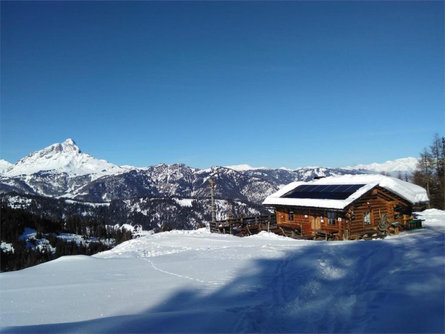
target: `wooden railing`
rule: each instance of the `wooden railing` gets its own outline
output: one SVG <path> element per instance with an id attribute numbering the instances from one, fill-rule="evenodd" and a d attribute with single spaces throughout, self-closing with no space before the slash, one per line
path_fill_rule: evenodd
<path id="1" fill-rule="evenodd" d="M 277 229 L 276 216 L 275 214 L 271 215 L 262 216 L 246 217 L 241 217 L 234 219 L 229 219 L 220 221 L 210 222 L 210 231 L 213 233 L 218 233 L 238 235 L 240 236 L 247 235 L 255 234 L 261 231 L 271 231 Z"/>

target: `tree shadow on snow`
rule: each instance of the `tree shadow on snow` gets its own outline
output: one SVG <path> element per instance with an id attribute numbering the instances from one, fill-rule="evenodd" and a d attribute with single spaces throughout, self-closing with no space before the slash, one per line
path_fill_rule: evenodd
<path id="1" fill-rule="evenodd" d="M 282 258 L 255 260 L 255 270 L 249 270 L 222 287 L 207 295 L 194 289 L 181 291 L 153 308 L 139 314 L 104 318 L 81 322 L 5 328 L 1 333 L 272 333 L 311 333 L 334 332 L 349 333 L 444 333 L 444 287 L 445 277 L 443 261 L 444 247 L 443 235 L 436 235 L 425 242 L 425 238 L 415 238 L 337 243 L 333 242 L 318 242 L 303 246 L 296 245 L 296 250 L 287 251 Z"/>

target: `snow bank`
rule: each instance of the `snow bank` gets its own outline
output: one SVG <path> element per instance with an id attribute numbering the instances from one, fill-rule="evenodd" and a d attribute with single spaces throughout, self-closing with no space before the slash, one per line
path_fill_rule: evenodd
<path id="1" fill-rule="evenodd" d="M 305 333 L 327 332 L 380 333 L 444 333 L 445 258 L 444 253 L 445 211 L 429 210 L 418 214 L 424 221 L 425 228 L 404 233 L 384 240 L 331 242 L 293 240 L 265 233 L 245 238 L 208 233 L 204 228 L 196 231 L 174 231 L 149 235 L 123 243 L 114 249 L 91 257 L 82 256 L 66 257 L 17 272 L 1 273 L 0 278 L 0 332 L 23 333 L 161 333 L 222 333 L 256 332 Z"/>
<path id="2" fill-rule="evenodd" d="M 422 212 L 419 212 L 415 214 L 416 217 L 425 221 L 424 225 L 428 227 L 445 227 L 444 211 L 436 209 L 430 209 Z"/>

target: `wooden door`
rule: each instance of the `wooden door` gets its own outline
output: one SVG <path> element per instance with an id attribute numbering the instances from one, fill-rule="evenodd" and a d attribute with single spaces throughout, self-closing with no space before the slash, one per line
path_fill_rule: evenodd
<path id="1" fill-rule="evenodd" d="M 317 216 L 311 216 L 310 222 L 311 220 L 311 226 L 312 230 L 317 230 L 321 229 L 321 217 Z"/>

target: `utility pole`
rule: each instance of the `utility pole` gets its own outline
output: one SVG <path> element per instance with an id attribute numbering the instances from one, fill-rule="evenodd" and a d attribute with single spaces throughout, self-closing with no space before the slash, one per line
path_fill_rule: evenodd
<path id="1" fill-rule="evenodd" d="M 215 192 L 214 194 L 215 183 L 213 179 L 210 179 L 208 180 L 211 186 L 211 206 L 212 222 L 214 222 L 216 221 L 215 204 L 215 197 L 214 199 Z"/>
<path id="2" fill-rule="evenodd" d="M 230 220 L 228 219 L 232 219 L 234 218 L 234 214 L 232 210 L 233 208 L 231 203 L 228 198 L 227 201 L 227 219 Z"/>

